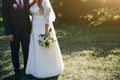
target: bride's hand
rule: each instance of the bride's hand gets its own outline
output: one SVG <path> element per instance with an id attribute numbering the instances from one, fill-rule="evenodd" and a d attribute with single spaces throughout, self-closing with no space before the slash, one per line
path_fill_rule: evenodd
<path id="1" fill-rule="evenodd" d="M 50 36 L 50 33 L 47 29 L 45 32 L 46 35 Z"/>
<path id="2" fill-rule="evenodd" d="M 49 25 L 50 24 L 45 24 L 45 34 L 49 36 L 50 36 Z"/>

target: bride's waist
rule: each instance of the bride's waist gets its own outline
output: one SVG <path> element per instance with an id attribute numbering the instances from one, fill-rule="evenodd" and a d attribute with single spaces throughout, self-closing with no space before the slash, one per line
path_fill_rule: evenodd
<path id="1" fill-rule="evenodd" d="M 40 20 L 44 20 L 45 19 L 44 16 L 40 16 L 35 15 L 31 17 L 34 19 L 32 20 L 38 20 L 36 21 Z"/>

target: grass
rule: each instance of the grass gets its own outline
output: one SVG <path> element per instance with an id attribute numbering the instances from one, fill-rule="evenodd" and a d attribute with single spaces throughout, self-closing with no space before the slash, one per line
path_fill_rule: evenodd
<path id="1" fill-rule="evenodd" d="M 57 35 L 61 49 L 63 58 L 64 59 L 65 69 L 63 73 L 57 78 L 43 79 L 46 80 L 120 80 L 120 27 L 115 26 L 97 27 L 90 27 L 78 25 L 60 25 L 57 27 L 58 26 L 55 27 Z M 11 60 L 10 50 L 9 43 L 5 38 L 4 31 L 4 29 L 2 25 L 2 19 L 0 22 L 0 80 L 10 80 L 10 79 L 13 75 L 14 74 L 12 65 Z M 21 52 L 20 52 L 21 70 L 23 66 L 22 64 L 23 64 Z M 22 75 L 22 79 L 20 80 L 27 80 L 25 76 Z M 34 80 L 42 80 L 40 79 L 31 79 Z M 22 70 L 21 73 L 23 73 Z"/>

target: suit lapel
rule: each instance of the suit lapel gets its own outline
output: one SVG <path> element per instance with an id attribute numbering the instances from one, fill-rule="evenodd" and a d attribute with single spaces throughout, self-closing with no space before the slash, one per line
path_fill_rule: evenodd
<path id="1" fill-rule="evenodd" d="M 20 9 L 19 5 L 16 0 L 13 0 L 14 3 L 17 4 L 18 8 Z M 25 5 L 25 0 L 23 0 L 23 9 Z"/>
<path id="2" fill-rule="evenodd" d="M 18 5 L 19 7 L 19 5 L 16 0 L 12 0 Z"/>
<path id="3" fill-rule="evenodd" d="M 18 10 L 19 8 L 20 10 L 19 5 L 16 0 L 10 0 L 14 2 L 11 4 L 16 4 L 18 8 Z"/>

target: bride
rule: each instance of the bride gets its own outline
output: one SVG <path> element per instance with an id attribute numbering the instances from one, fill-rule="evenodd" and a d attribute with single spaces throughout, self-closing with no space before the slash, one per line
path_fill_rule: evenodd
<path id="1" fill-rule="evenodd" d="M 27 61 L 26 74 L 29 75 L 33 75 L 34 77 L 41 78 L 46 78 L 56 76 L 62 73 L 64 68 L 64 66 L 62 58 L 61 53 L 58 42 L 56 36 L 56 35 L 52 22 L 55 21 L 55 16 L 54 12 L 52 8 L 49 0 L 35 0 L 33 4 L 30 8 L 30 11 L 32 15 L 32 29 L 30 41 L 29 50 L 28 63 Z M 41 34 L 45 34 L 55 39 L 56 41 L 49 46 L 51 47 L 47 48 L 43 47 L 39 45 L 39 35 Z M 51 32 L 49 32 L 49 29 L 51 29 Z"/>

